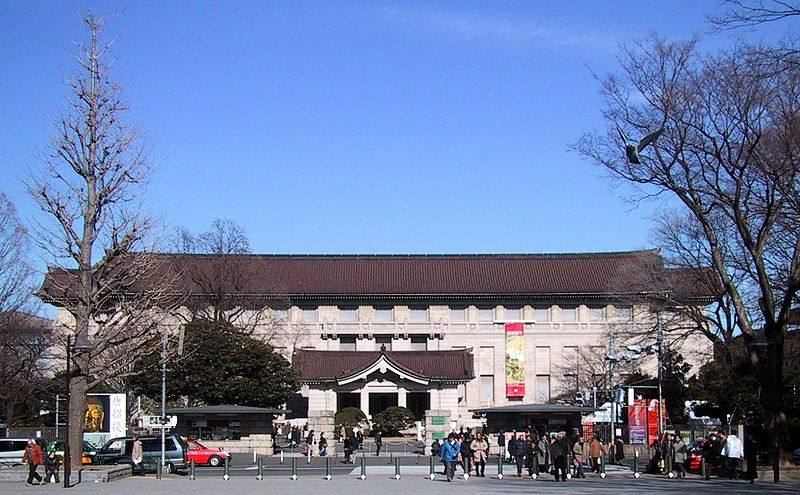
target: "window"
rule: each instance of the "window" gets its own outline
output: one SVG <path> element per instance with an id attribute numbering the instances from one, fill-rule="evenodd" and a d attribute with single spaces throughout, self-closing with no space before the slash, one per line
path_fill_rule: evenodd
<path id="1" fill-rule="evenodd" d="M 478 309 L 478 322 L 492 323 L 494 320 L 494 309 L 488 307 Z"/>
<path id="2" fill-rule="evenodd" d="M 285 309 L 276 309 L 275 311 L 274 309 L 274 314 L 277 321 L 282 322 L 287 322 L 288 320 L 288 311 Z"/>
<path id="3" fill-rule="evenodd" d="M 614 321 L 631 321 L 633 318 L 633 312 L 631 307 L 614 308 Z"/>
<path id="4" fill-rule="evenodd" d="M 308 323 L 312 322 L 316 322 L 317 318 L 317 313 L 315 308 L 302 308 L 301 311 L 301 321 Z"/>
<path id="5" fill-rule="evenodd" d="M 466 308 L 460 307 L 450 307 L 450 321 L 455 322 L 466 322 L 467 318 L 467 313 Z"/>
<path id="6" fill-rule="evenodd" d="M 428 312 L 427 308 L 410 308 L 410 321 L 415 322 L 424 322 L 428 321 Z"/>
<path id="7" fill-rule="evenodd" d="M 517 321 L 522 320 L 522 307 L 505 307 L 505 319 L 508 320 Z"/>
<path id="8" fill-rule="evenodd" d="M 549 308 L 533 308 L 533 320 L 536 322 L 545 322 L 549 321 Z"/>
<path id="9" fill-rule="evenodd" d="M 550 375 L 536 375 L 536 402 L 541 403 L 547 403 L 550 399 Z"/>
<path id="10" fill-rule="evenodd" d="M 345 351 L 356 351 L 356 335 L 340 335 L 339 338 L 340 346 L 340 350 Z"/>
<path id="11" fill-rule="evenodd" d="M 604 308 L 600 307 L 594 307 L 590 308 L 589 307 L 590 319 L 591 322 L 601 322 L 605 320 L 605 315 Z"/>
<path id="12" fill-rule="evenodd" d="M 578 392 L 578 376 L 575 374 L 564 374 L 564 388 L 565 392 Z"/>
<path id="13" fill-rule="evenodd" d="M 572 307 L 570 308 L 562 308 L 561 312 L 562 318 L 561 318 L 563 322 L 573 322 L 577 321 L 577 308 Z"/>
<path id="14" fill-rule="evenodd" d="M 488 403 L 490 404 L 494 402 L 494 375 L 480 375 L 480 399 L 482 403 Z"/>
<path id="15" fill-rule="evenodd" d="M 385 346 L 386 351 L 392 351 L 392 335 L 375 335 L 375 346 L 376 350 L 381 350 L 381 348 Z"/>
<path id="16" fill-rule="evenodd" d="M 375 307 L 375 317 L 374 321 L 379 322 L 393 322 L 393 311 L 391 307 Z"/>
<path id="17" fill-rule="evenodd" d="M 358 312 L 357 308 L 353 307 L 340 307 L 339 312 L 338 321 L 341 322 L 353 323 L 358 321 Z"/>
<path id="18" fill-rule="evenodd" d="M 428 340 L 426 335 L 412 335 L 410 341 L 411 339 L 411 349 L 416 351 L 421 350 L 428 350 Z"/>
<path id="19" fill-rule="evenodd" d="M 458 402 L 460 403 L 464 402 L 465 403 L 467 399 L 467 389 L 466 384 L 460 382 L 457 386 Z"/>

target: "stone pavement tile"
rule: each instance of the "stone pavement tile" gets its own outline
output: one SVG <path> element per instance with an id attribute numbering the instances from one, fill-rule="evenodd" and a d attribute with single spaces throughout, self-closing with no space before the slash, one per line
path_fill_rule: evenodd
<path id="1" fill-rule="evenodd" d="M 620 477 L 602 479 L 596 478 L 559 483 L 549 480 L 538 480 L 507 478 L 503 480 L 471 478 L 468 482 L 458 479 L 450 484 L 440 478 L 432 482 L 419 475 L 408 476 L 398 481 L 384 474 L 370 476 L 365 482 L 349 476 L 338 477 L 329 482 L 319 478 L 294 481 L 284 478 L 268 478 L 262 481 L 232 478 L 229 482 L 218 479 L 189 480 L 185 478 L 158 480 L 151 478 L 131 478 L 111 483 L 85 483 L 72 488 L 69 492 L 76 495 L 246 495 L 261 493 L 295 495 L 306 495 L 310 493 L 342 494 L 342 495 L 383 493 L 395 495 L 452 495 L 454 491 L 460 495 L 520 495 L 534 493 L 589 495 L 632 493 L 660 494 L 687 493 L 694 495 L 713 494 L 800 494 L 800 484 L 788 484 L 777 486 L 766 483 L 751 485 L 745 482 L 724 481 L 678 480 L 644 477 L 639 480 Z M 63 493 L 63 489 L 57 486 L 27 487 L 22 483 L 0 483 L 0 495 L 31 493 Z"/>

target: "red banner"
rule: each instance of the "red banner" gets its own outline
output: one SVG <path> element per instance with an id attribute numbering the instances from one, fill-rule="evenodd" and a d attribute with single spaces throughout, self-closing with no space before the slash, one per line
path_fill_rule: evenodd
<path id="1" fill-rule="evenodd" d="M 629 441 L 633 444 L 644 444 L 645 442 L 649 445 L 658 438 L 659 422 L 659 411 L 657 399 L 636 399 L 633 405 L 628 408 Z M 662 410 L 665 410 L 665 401 L 662 399 Z"/>
<path id="2" fill-rule="evenodd" d="M 505 323 L 506 345 L 506 354 L 505 358 L 506 368 L 506 397 L 524 397 L 525 393 L 525 356 L 524 327 L 524 323 Z"/>

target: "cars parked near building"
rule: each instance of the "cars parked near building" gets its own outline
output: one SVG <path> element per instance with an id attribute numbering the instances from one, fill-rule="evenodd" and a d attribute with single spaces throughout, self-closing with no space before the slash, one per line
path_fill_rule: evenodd
<path id="1" fill-rule="evenodd" d="M 28 439 L 22 438 L 0 438 L 0 464 L 10 465 L 21 464 L 21 459 L 26 448 Z"/>
<path id="2" fill-rule="evenodd" d="M 226 458 L 231 460 L 231 454 L 228 452 L 221 449 L 214 449 L 208 448 L 195 439 L 187 439 L 186 443 L 188 447 L 188 462 L 194 461 L 196 465 L 208 465 L 214 467 L 220 466 Z"/>
<path id="3" fill-rule="evenodd" d="M 133 464 L 131 456 L 135 437 L 120 437 L 111 439 L 96 452 L 94 459 L 95 463 L 103 465 L 112 464 Z M 188 446 L 177 435 L 167 435 L 165 439 L 165 472 L 169 473 L 184 470 L 188 467 Z M 161 436 L 139 436 L 142 443 L 144 458 L 143 464 L 146 471 L 156 471 L 161 455 Z"/>

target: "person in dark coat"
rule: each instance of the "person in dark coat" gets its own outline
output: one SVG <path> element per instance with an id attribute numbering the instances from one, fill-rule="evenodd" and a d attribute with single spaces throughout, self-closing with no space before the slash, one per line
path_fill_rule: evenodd
<path id="1" fill-rule="evenodd" d="M 344 453 L 345 457 L 344 462 L 347 463 L 351 463 L 353 462 L 351 458 L 353 451 L 353 447 L 355 442 L 354 438 L 349 436 L 345 436 L 344 441 Z"/>
<path id="2" fill-rule="evenodd" d="M 506 440 L 504 431 L 501 430 L 498 434 L 498 446 L 500 450 L 500 455 L 501 459 L 505 459 L 506 455 Z"/>
<path id="3" fill-rule="evenodd" d="M 471 447 L 471 443 L 473 439 L 468 429 L 467 432 L 460 437 L 461 447 L 461 462 L 462 468 L 465 474 L 470 474 L 472 469 L 473 461 L 473 453 Z"/>
<path id="4" fill-rule="evenodd" d="M 758 445 L 753 435 L 748 435 L 747 441 L 745 442 L 744 449 L 744 456 L 746 464 L 745 479 L 749 479 L 751 484 L 758 478 L 757 469 L 757 459 Z"/>
<path id="5" fill-rule="evenodd" d="M 528 453 L 528 446 L 524 439 L 520 438 L 515 438 L 513 446 L 512 454 L 514 458 L 516 464 L 517 472 L 517 477 L 522 477 L 522 469 L 525 464 L 525 460 Z"/>
<path id="6" fill-rule="evenodd" d="M 508 457 L 511 459 L 515 458 L 514 457 L 514 452 L 515 444 L 517 440 L 517 434 L 515 430 L 513 430 L 507 442 L 507 447 Z"/>
<path id="7" fill-rule="evenodd" d="M 376 456 L 380 456 L 380 449 L 381 451 L 383 441 L 382 440 L 382 433 L 383 435 L 382 429 L 379 425 L 377 428 L 374 436 L 376 448 Z"/>
<path id="8" fill-rule="evenodd" d="M 566 436 L 566 432 L 560 431 L 557 435 L 556 439 L 552 446 L 552 453 L 554 458 L 555 476 L 556 481 L 567 482 L 567 474 L 569 471 L 568 462 L 568 458 L 571 445 Z"/>
<path id="9" fill-rule="evenodd" d="M 431 445 L 431 456 L 434 457 L 438 457 L 440 453 L 441 449 L 441 445 L 438 439 L 434 439 L 434 440 Z"/>

